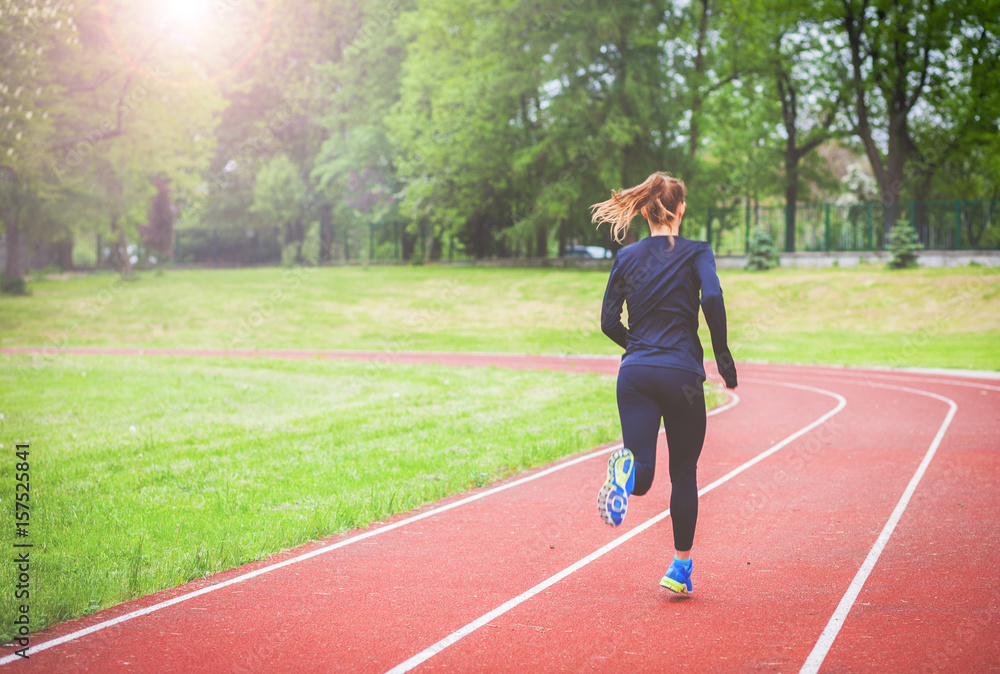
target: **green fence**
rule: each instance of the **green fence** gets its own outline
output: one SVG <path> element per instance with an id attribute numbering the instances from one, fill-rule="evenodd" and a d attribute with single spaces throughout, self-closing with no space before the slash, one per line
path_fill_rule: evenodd
<path id="1" fill-rule="evenodd" d="M 326 241 L 324 261 L 395 261 L 413 259 L 459 260 L 469 258 L 461 243 L 449 235 L 435 239 L 423 228 L 408 232 L 399 222 L 384 225 L 332 227 L 323 240 L 316 224 L 310 229 L 302 248 L 302 260 L 314 264 L 319 258 L 321 241 Z M 914 201 L 897 203 L 897 222 L 913 222 L 919 238 L 925 249 L 936 250 L 1000 249 L 1000 200 L 974 201 Z M 803 204 L 796 207 L 794 250 L 826 252 L 883 250 L 887 243 L 884 228 L 884 204 L 877 202 L 849 204 Z M 231 266 L 277 264 L 282 262 L 282 232 L 278 227 L 255 229 L 180 229 L 175 234 L 174 260 L 181 263 Z M 717 255 L 744 255 L 747 251 L 751 232 L 758 227 L 770 233 L 779 252 L 786 250 L 786 209 L 782 206 L 741 206 L 728 208 L 689 209 L 685 216 L 684 235 L 702 240 L 710 240 Z"/>
<path id="2" fill-rule="evenodd" d="M 231 266 L 258 265 L 280 263 L 282 255 L 281 233 L 278 228 L 257 229 L 180 229 L 174 232 L 174 260 L 181 263 Z"/>
<path id="3" fill-rule="evenodd" d="M 376 262 L 408 260 L 412 258 L 450 260 L 464 259 L 468 257 L 459 241 L 449 234 L 439 238 L 429 237 L 429 227 L 417 228 L 417 232 L 407 232 L 399 222 L 382 225 L 332 227 L 326 232 L 321 232 L 317 222 L 307 231 L 297 258 L 310 265 L 319 262 Z M 284 256 L 289 263 L 295 255 L 284 243 L 284 234 L 278 226 L 254 229 L 237 228 L 217 229 L 185 228 L 174 232 L 174 259 L 177 263 L 216 266 L 241 266 L 281 264 Z"/>
<path id="4" fill-rule="evenodd" d="M 965 250 L 1000 249 L 1000 200 L 953 201 L 909 201 L 896 204 L 897 222 L 912 222 L 924 249 L 943 250 Z M 801 204 L 796 207 L 794 243 L 792 249 L 797 252 L 864 251 L 883 250 L 888 246 L 883 216 L 886 205 L 880 201 L 848 204 Z M 747 252 L 751 232 L 756 228 L 770 232 L 778 251 L 787 251 L 786 232 L 787 211 L 784 206 L 741 206 L 726 208 L 710 208 L 703 215 L 689 211 L 685 218 L 693 236 L 702 240 L 710 240 L 717 255 L 741 255 Z"/>

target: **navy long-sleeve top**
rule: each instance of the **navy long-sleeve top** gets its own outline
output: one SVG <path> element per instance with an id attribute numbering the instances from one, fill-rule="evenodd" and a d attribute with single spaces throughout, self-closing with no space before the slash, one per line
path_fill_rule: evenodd
<path id="1" fill-rule="evenodd" d="M 704 353 L 697 333 L 699 306 L 703 309 L 711 335 L 713 349 L 720 372 L 730 388 L 736 386 L 736 370 L 728 347 L 726 317 L 722 291 L 716 271 L 714 254 L 709 244 L 676 236 L 672 250 L 667 236 L 652 236 L 622 248 L 616 255 L 603 302 L 602 315 L 602 331 L 625 349 L 621 365 L 640 364 L 684 369 L 705 376 L 703 363 Z M 628 305 L 628 329 L 620 322 L 624 302 Z"/>

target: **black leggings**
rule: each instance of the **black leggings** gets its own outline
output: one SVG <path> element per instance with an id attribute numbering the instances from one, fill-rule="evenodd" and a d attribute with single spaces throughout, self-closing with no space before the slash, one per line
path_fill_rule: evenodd
<path id="1" fill-rule="evenodd" d="M 654 478 L 657 439 L 661 417 L 664 423 L 669 453 L 669 470 L 672 487 L 670 503 L 675 550 L 688 551 L 692 546 L 698 511 L 697 463 L 705 439 L 706 423 L 703 379 L 698 373 L 667 367 L 626 365 L 620 368 L 617 381 L 617 399 L 625 447 L 633 452 L 635 459 L 635 474 L 634 495 L 644 495 L 649 489 Z"/>

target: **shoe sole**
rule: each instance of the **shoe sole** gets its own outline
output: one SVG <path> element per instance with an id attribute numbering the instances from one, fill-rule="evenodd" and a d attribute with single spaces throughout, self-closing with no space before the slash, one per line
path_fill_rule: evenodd
<path id="1" fill-rule="evenodd" d="M 621 522 L 616 523 L 613 519 L 613 513 L 619 514 L 622 520 L 627 512 L 627 499 L 624 499 L 620 493 L 617 486 L 613 482 L 609 481 L 604 484 L 598 494 L 598 507 L 599 513 L 603 521 L 610 526 L 618 526 Z"/>
<path id="2" fill-rule="evenodd" d="M 663 577 L 660 582 L 660 585 L 665 588 L 679 594 L 689 594 L 689 591 L 686 585 L 668 577 Z"/>
<path id="3" fill-rule="evenodd" d="M 599 514 L 604 522 L 610 526 L 618 526 L 624 518 L 627 511 L 628 500 L 625 487 L 634 469 L 634 458 L 629 451 L 626 455 L 627 450 L 617 450 L 609 462 L 607 480 L 600 490 L 598 496 L 598 506 Z M 626 471 L 621 469 L 625 462 L 618 459 L 627 459 L 630 469 Z M 617 524 L 613 518 L 613 514 L 621 515 Z"/>

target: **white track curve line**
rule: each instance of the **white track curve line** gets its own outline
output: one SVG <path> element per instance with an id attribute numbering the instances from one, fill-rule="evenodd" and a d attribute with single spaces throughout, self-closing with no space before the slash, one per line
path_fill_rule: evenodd
<path id="1" fill-rule="evenodd" d="M 849 380 L 861 378 L 886 380 L 898 382 L 934 383 L 965 387 L 1000 391 L 1000 386 L 973 381 L 962 381 L 940 378 L 944 376 L 966 376 L 972 379 L 978 378 L 973 375 L 966 375 L 953 372 L 949 375 L 940 374 L 929 371 L 923 372 L 918 369 L 902 369 L 898 370 L 869 368 L 839 367 L 820 365 L 803 365 L 799 366 L 787 365 L 776 372 L 769 373 L 769 376 L 783 376 L 787 374 L 798 374 L 804 376 L 834 378 L 843 377 Z M 996 378 L 1000 378 L 1000 372 L 998 372 Z"/>
<path id="2" fill-rule="evenodd" d="M 902 391 L 934 398 L 949 404 L 949 411 L 939 428 L 925 455 L 876 541 L 835 610 L 802 667 L 799 674 L 814 674 L 818 672 L 866 581 L 872 571 L 925 472 L 958 409 L 957 405 L 953 400 L 932 392 L 906 387 L 875 383 L 869 383 L 870 386 Z"/>
<path id="3" fill-rule="evenodd" d="M 426 649 L 389 670 L 386 674 L 402 674 L 411 670 L 483 626 L 545 590 L 669 516 L 670 508 L 641 523 L 631 530 L 526 591 L 464 626 Z M 700 490 L 697 495 L 702 496 L 771 455 L 839 413 L 846 405 L 846 399 L 841 395 L 822 389 L 801 385 L 779 382 L 762 381 L 761 383 L 790 387 L 819 393 L 835 398 L 838 402 L 837 406 L 814 421 Z"/>
<path id="4" fill-rule="evenodd" d="M 925 377 L 917 377 L 906 374 L 879 373 L 847 372 L 842 373 L 824 372 L 814 376 L 836 379 L 838 375 L 854 375 L 849 378 L 841 378 L 847 381 L 855 381 L 861 377 L 865 377 L 898 382 L 914 382 L 924 384 L 940 384 L 970 388 L 975 388 L 996 391 L 1000 391 L 1000 386 L 976 382 L 941 379 L 932 379 Z"/>
<path id="5" fill-rule="evenodd" d="M 551 474 L 563 469 L 612 452 L 623 447 L 621 442 L 614 445 L 556 465 L 516 480 L 380 528 L 363 533 L 343 541 L 321 547 L 286 560 L 260 568 L 219 583 L 184 594 L 120 616 L 29 647 L 28 655 L 49 649 L 130 620 L 144 616 L 179 603 L 256 577 L 404 526 L 478 500 Z M 726 391 L 730 398 L 727 403 L 708 412 L 706 416 L 713 416 L 736 406 L 741 399 L 734 391 Z M 0 666 L 21 660 L 20 656 L 13 654 L 0 658 Z"/>

